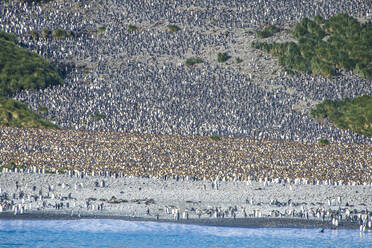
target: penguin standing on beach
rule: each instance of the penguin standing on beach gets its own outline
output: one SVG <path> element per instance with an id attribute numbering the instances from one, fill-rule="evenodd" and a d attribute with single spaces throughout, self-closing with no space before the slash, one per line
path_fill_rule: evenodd
<path id="1" fill-rule="evenodd" d="M 247 215 L 245 207 L 243 210 L 243 214 L 244 218 L 247 218 Z"/>

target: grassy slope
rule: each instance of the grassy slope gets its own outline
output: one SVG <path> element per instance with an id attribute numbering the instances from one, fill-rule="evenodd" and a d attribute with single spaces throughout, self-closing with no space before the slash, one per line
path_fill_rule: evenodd
<path id="1" fill-rule="evenodd" d="M 0 95 L 9 96 L 20 90 L 29 89 L 38 89 L 47 87 L 51 85 L 61 84 L 62 78 L 58 72 L 47 60 L 28 50 L 20 47 L 9 37 L 8 39 L 2 38 L 6 35 L 0 33 Z"/>
<path id="2" fill-rule="evenodd" d="M 267 38 L 272 36 L 276 33 L 280 32 L 280 28 L 279 28 L 275 25 L 271 25 L 266 27 L 261 31 L 261 30 L 256 31 L 256 33 L 257 37 L 261 38 L 264 39 L 262 38 Z"/>
<path id="3" fill-rule="evenodd" d="M 326 100 L 321 103 L 317 105 L 312 109 L 310 113 L 314 118 L 321 119 L 326 118 L 333 123 L 339 128 L 344 129 L 350 129 L 354 132 L 364 135 L 368 137 L 372 137 L 372 96 L 363 95 L 364 96 L 353 98 L 355 99 L 333 100 Z"/>
<path id="4" fill-rule="evenodd" d="M 26 105 L 8 97 L 18 91 L 26 89 L 39 89 L 62 83 L 62 79 L 59 73 L 47 60 L 28 50 L 20 47 L 17 44 L 17 38 L 13 35 L 0 31 L 0 125 L 3 126 L 29 127 L 46 128 L 56 128 L 57 126 L 43 119 L 43 118 L 29 110 Z"/>
<path id="5" fill-rule="evenodd" d="M 10 98 L 0 97 L 0 126 L 26 127 L 41 128 L 57 128 L 57 126 L 45 120 L 41 117 L 35 113 L 29 110 L 26 104 L 20 103 L 20 102 Z"/>
<path id="6" fill-rule="evenodd" d="M 353 70 L 365 79 L 372 79 L 372 23 L 361 24 L 355 19 L 345 14 L 340 14 L 325 20 L 318 16 L 312 20 L 305 18 L 295 26 L 292 33 L 297 42 L 288 42 L 280 44 L 276 43 L 254 42 L 252 46 L 270 53 L 274 56 L 278 57 L 279 64 L 288 72 L 296 71 L 302 73 L 320 74 L 326 77 L 331 77 L 337 75 L 337 69 Z M 337 127 L 343 129 L 350 129 L 355 132 L 372 138 L 372 96 L 363 96 L 358 98 L 332 101 L 333 100 L 326 100 L 313 108 L 310 113 L 315 118 L 319 119 L 326 118 Z"/>
<path id="7" fill-rule="evenodd" d="M 320 17 L 316 17 L 312 20 L 305 18 L 295 26 L 292 33 L 293 37 L 297 39 L 297 42 L 275 43 L 256 42 L 252 43 L 252 47 L 270 52 L 274 56 L 278 57 L 279 63 L 284 69 L 289 72 L 296 71 L 302 73 L 320 74 L 326 77 L 330 77 L 337 74 L 337 69 L 353 70 L 362 77 L 368 79 L 372 79 L 372 23 L 361 24 L 355 19 L 345 14 L 339 14 L 325 21 Z"/>

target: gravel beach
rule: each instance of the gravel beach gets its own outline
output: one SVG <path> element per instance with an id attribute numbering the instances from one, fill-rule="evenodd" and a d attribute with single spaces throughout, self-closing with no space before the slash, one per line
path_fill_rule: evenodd
<path id="1" fill-rule="evenodd" d="M 0 174 L 1 199 L 2 198 L 0 218 L 37 218 L 48 219 L 109 218 L 129 220 L 170 221 L 188 224 L 239 226 L 312 227 L 331 228 L 359 228 L 362 220 L 367 228 L 371 223 L 371 212 L 367 211 L 372 207 L 372 185 L 339 185 L 341 186 L 258 182 L 237 182 L 177 180 L 171 179 L 166 180 L 134 177 L 120 177 L 88 176 L 82 177 L 64 175 L 29 173 L 17 173 L 9 172 Z"/>

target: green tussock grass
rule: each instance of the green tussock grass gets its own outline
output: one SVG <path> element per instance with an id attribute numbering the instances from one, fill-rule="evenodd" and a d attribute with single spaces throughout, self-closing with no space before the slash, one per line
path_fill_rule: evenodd
<path id="1" fill-rule="evenodd" d="M 287 72 L 296 72 L 310 74 L 319 74 L 325 77 L 330 77 L 337 76 L 338 69 L 342 69 L 355 71 L 360 77 L 371 80 L 372 78 L 372 22 L 361 24 L 355 19 L 345 14 L 340 14 L 325 20 L 318 16 L 311 19 L 305 18 L 293 28 L 292 35 L 298 42 L 275 43 L 255 42 L 250 45 L 255 48 L 263 50 L 278 58 L 279 65 Z"/>
<path id="2" fill-rule="evenodd" d="M 219 63 L 223 63 L 227 61 L 230 57 L 227 52 L 223 52 L 225 53 L 218 53 L 217 56 L 217 60 Z"/>
<path id="3" fill-rule="evenodd" d="M 28 50 L 18 46 L 17 39 L 15 35 L 0 31 L 0 126 L 28 127 L 43 128 L 56 128 L 57 126 L 45 120 L 37 114 L 28 109 L 26 105 L 8 97 L 19 91 L 24 90 L 42 89 L 54 85 L 61 84 L 63 80 L 59 71 L 44 58 Z M 41 108 L 39 113 L 44 114 L 48 111 Z"/>
<path id="4" fill-rule="evenodd" d="M 187 60 L 186 58 L 185 64 L 189 66 L 190 66 L 204 62 L 203 61 L 203 60 L 199 58 L 188 58 Z"/>
<path id="5" fill-rule="evenodd" d="M 337 127 L 341 129 L 349 129 L 357 133 L 362 134 L 368 137 L 372 137 L 372 96 L 363 95 L 365 96 L 353 98 L 355 99 L 333 100 L 326 100 L 311 109 L 310 113 L 313 118 L 320 119 L 326 119 L 332 123 Z"/>
<path id="6" fill-rule="evenodd" d="M 4 97 L 0 97 L 0 126 L 22 127 L 31 128 L 57 128 L 57 126 L 50 122 L 44 119 L 37 114 L 28 109 L 27 105 L 13 99 Z"/>
<path id="7" fill-rule="evenodd" d="M 280 32 L 280 28 L 279 28 L 275 25 L 271 25 L 266 27 L 262 30 L 256 31 L 256 33 L 257 37 L 262 38 L 267 38 L 272 36 L 276 33 Z"/>
<path id="8" fill-rule="evenodd" d="M 138 27 L 134 25 L 128 25 L 128 30 L 132 32 L 138 31 Z"/>
<path id="9" fill-rule="evenodd" d="M 168 30 L 172 32 L 176 32 L 180 30 L 180 28 L 178 26 L 174 25 L 167 25 Z"/>

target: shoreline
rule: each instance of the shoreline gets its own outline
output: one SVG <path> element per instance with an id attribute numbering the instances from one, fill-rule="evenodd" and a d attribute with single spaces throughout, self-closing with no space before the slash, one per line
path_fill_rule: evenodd
<path id="1" fill-rule="evenodd" d="M 369 196 L 372 189 L 370 185 L 320 185 L 265 182 L 203 181 L 126 177 L 86 176 L 82 177 L 52 174 L 21 173 L 0 173 L 0 219 L 23 219 L 60 220 L 83 219 L 114 219 L 130 221 L 148 221 L 162 223 L 170 223 L 234 227 L 301 228 L 344 229 L 359 229 L 362 222 L 365 230 L 372 228 L 372 213 L 368 210 L 372 204 L 372 200 Z"/>
<path id="2" fill-rule="evenodd" d="M 344 221 L 340 223 L 338 227 L 333 226 L 330 221 L 326 220 L 325 221 L 313 219 L 287 218 L 272 218 L 268 217 L 256 218 L 237 218 L 235 219 L 231 218 L 203 219 L 183 219 L 179 220 L 150 218 L 146 217 L 135 217 L 116 215 L 108 213 L 106 214 L 81 214 L 80 217 L 76 215 L 72 216 L 67 213 L 45 212 L 39 211 L 41 212 L 26 213 L 19 215 L 15 215 L 11 212 L 6 212 L 0 213 L 0 221 L 3 220 L 71 220 L 94 219 L 104 219 L 143 222 L 166 223 L 191 225 L 224 227 L 247 228 L 302 228 L 325 229 L 331 229 L 335 230 L 340 229 L 359 229 L 359 224 L 356 222 L 348 222 Z"/>

